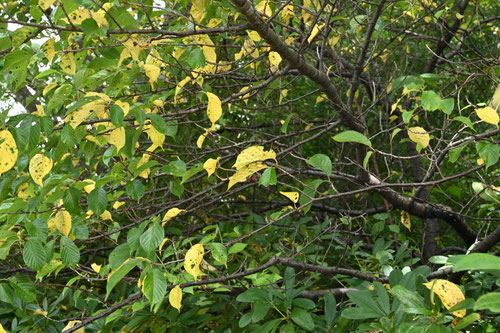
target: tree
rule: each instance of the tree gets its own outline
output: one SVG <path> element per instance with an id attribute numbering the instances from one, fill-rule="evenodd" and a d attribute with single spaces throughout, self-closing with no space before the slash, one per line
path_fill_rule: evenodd
<path id="1" fill-rule="evenodd" d="M 498 171 L 500 87 L 494 92 L 499 71 L 499 1 L 487 0 L 435 1 L 260 1 L 238 0 L 124 1 L 30 0 L 2 3 L 0 10 L 0 87 L 4 104 L 20 103 L 27 111 L 17 115 L 4 105 L 0 119 L 0 331 L 88 332 L 143 331 L 163 332 L 206 331 L 325 331 L 452 332 L 467 328 L 476 332 L 492 332 L 499 328 L 494 314 L 500 312 L 499 295 L 494 292 L 499 260 L 494 254 L 500 240 Z"/>

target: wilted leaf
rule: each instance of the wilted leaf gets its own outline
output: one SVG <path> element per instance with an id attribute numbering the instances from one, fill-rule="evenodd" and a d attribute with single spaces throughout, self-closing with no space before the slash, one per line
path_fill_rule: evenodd
<path id="1" fill-rule="evenodd" d="M 405 211 L 401 211 L 401 221 L 402 225 L 406 227 L 410 232 L 411 230 L 411 218 L 409 213 Z"/>

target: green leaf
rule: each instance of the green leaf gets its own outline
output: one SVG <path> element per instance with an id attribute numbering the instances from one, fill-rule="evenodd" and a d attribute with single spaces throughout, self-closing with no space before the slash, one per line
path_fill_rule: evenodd
<path id="1" fill-rule="evenodd" d="M 264 289 L 257 288 L 253 288 L 247 290 L 241 294 L 237 296 L 236 301 L 241 302 L 254 302 L 258 301 L 265 302 L 269 302 L 269 297 L 268 292 Z"/>
<path id="2" fill-rule="evenodd" d="M 426 308 L 423 298 L 418 294 L 407 289 L 400 285 L 397 285 L 393 287 L 392 286 L 391 291 L 392 295 L 408 308 L 412 310 L 417 310 L 422 308 Z"/>
<path id="3" fill-rule="evenodd" d="M 302 195 L 300 195 L 299 202 L 300 206 L 302 206 L 312 201 L 313 198 L 315 197 L 317 188 L 321 185 L 324 181 L 320 179 L 315 179 L 315 180 L 307 182 L 302 192 Z M 311 209 L 312 205 L 308 205 L 303 208 L 304 213 L 306 213 Z"/>
<path id="4" fill-rule="evenodd" d="M 169 188 L 171 193 L 176 196 L 180 199 L 184 191 L 184 187 L 181 183 L 179 179 L 175 179 L 171 181 L 170 182 Z"/>
<path id="5" fill-rule="evenodd" d="M 227 249 L 223 244 L 219 243 L 211 243 L 210 246 L 211 253 L 214 259 L 219 262 L 223 264 L 227 264 L 228 256 Z"/>
<path id="6" fill-rule="evenodd" d="M 263 319 L 267 314 L 268 313 L 271 306 L 272 305 L 268 302 L 255 302 L 254 304 L 253 302 L 252 322 L 256 323 Z"/>
<path id="7" fill-rule="evenodd" d="M 124 261 L 130 257 L 131 251 L 129 246 L 128 243 L 123 243 L 114 248 L 112 252 L 110 253 L 109 258 L 109 264 L 111 269 L 114 270 L 118 268 Z"/>
<path id="8" fill-rule="evenodd" d="M 135 179 L 135 180 L 127 182 L 126 187 L 126 193 L 134 200 L 138 201 L 143 197 L 145 190 L 145 188 L 141 181 L 137 179 Z"/>
<path id="9" fill-rule="evenodd" d="M 476 144 L 476 150 L 481 158 L 484 160 L 487 168 L 491 166 L 496 164 L 498 162 L 500 153 L 500 148 L 498 144 L 487 142 L 479 142 L 477 143 Z"/>
<path id="10" fill-rule="evenodd" d="M 81 208 L 79 202 L 81 195 L 81 191 L 73 187 L 69 187 L 64 193 L 63 198 L 63 203 L 64 207 L 69 213 L 73 215 L 77 215 L 81 213 Z"/>
<path id="11" fill-rule="evenodd" d="M 384 311 L 380 307 L 375 301 L 373 297 L 373 292 L 366 290 L 351 290 L 347 292 L 347 295 L 351 301 L 359 307 L 364 309 L 368 309 L 372 312 L 377 313 L 381 316 L 384 316 Z"/>
<path id="12" fill-rule="evenodd" d="M 440 107 L 441 103 L 441 97 L 435 92 L 431 90 L 432 91 L 425 91 L 422 93 L 421 100 L 423 109 L 429 111 L 434 111 L 438 109 Z"/>
<path id="13" fill-rule="evenodd" d="M 80 252 L 79 250 L 72 240 L 67 237 L 63 235 L 61 239 L 61 258 L 64 265 L 71 267 L 75 267 L 78 263 L 80 259 Z"/>
<path id="14" fill-rule="evenodd" d="M 472 253 L 463 257 L 458 261 L 454 265 L 453 269 L 455 272 L 468 270 L 477 271 L 492 270 L 496 270 L 500 272 L 500 258 L 491 254 L 483 253 Z"/>
<path id="15" fill-rule="evenodd" d="M 277 181 L 276 173 L 274 167 L 268 167 L 270 168 L 266 168 L 259 179 L 259 185 L 266 187 L 270 185 L 276 185 Z"/>
<path id="16" fill-rule="evenodd" d="M 109 297 L 110 293 L 116 285 L 126 275 L 133 269 L 140 260 L 141 259 L 133 258 L 129 258 L 117 269 L 109 274 L 107 280 L 106 291 L 106 299 Z"/>
<path id="17" fill-rule="evenodd" d="M 68 148 L 73 149 L 77 143 L 77 138 L 75 130 L 68 124 L 66 124 L 63 128 L 61 132 L 61 137 L 60 135 L 61 140 Z"/>
<path id="18" fill-rule="evenodd" d="M 167 126 L 166 127 L 165 135 L 170 137 L 174 139 L 175 140 L 176 135 L 178 131 L 178 127 L 176 119 L 172 121 L 170 121 L 166 122 Z"/>
<path id="19" fill-rule="evenodd" d="M 458 159 L 459 158 L 461 153 L 465 147 L 466 146 L 462 146 L 462 147 L 455 148 L 450 150 L 449 153 L 449 159 L 450 163 L 455 163 Z"/>
<path id="20" fill-rule="evenodd" d="M 46 262 L 46 252 L 40 240 L 36 238 L 32 238 L 25 243 L 23 250 L 23 259 L 27 266 L 34 270 L 38 270 L 44 266 Z"/>
<path id="21" fill-rule="evenodd" d="M 368 151 L 363 161 L 363 168 L 367 169 L 367 165 L 371 156 L 373 153 L 373 151 Z"/>
<path id="22" fill-rule="evenodd" d="M 293 113 L 289 114 L 285 121 L 283 123 L 281 129 L 281 133 L 286 134 L 287 132 L 289 123 L 292 118 L 295 114 L 296 113 Z"/>
<path id="23" fill-rule="evenodd" d="M 162 167 L 162 171 L 170 175 L 176 176 L 177 177 L 181 177 L 186 171 L 187 167 L 185 162 L 181 160 L 175 160 L 177 161 L 173 161 L 166 165 Z"/>
<path id="24" fill-rule="evenodd" d="M 164 238 L 164 230 L 158 222 L 154 222 L 152 226 L 145 231 L 140 237 L 140 244 L 143 249 L 149 252 L 153 251 L 159 247 Z"/>
<path id="25" fill-rule="evenodd" d="M 352 308 L 348 308 L 344 309 L 341 313 L 341 317 L 343 318 L 357 320 L 361 319 L 378 318 L 382 317 L 382 315 L 378 312 L 373 311 L 367 308 L 354 307 Z"/>
<path id="26" fill-rule="evenodd" d="M 477 321 L 482 317 L 477 313 L 471 313 L 462 319 L 454 328 L 455 330 L 460 331 L 463 329 L 464 329 L 476 321 Z"/>
<path id="27" fill-rule="evenodd" d="M 271 331 L 275 330 L 282 321 L 281 317 L 267 322 L 261 326 L 260 326 L 256 328 L 256 332 L 263 333 L 267 333 Z"/>
<path id="28" fill-rule="evenodd" d="M 308 331 L 313 331 L 315 327 L 314 323 L 311 316 L 308 311 L 298 308 L 294 308 L 290 317 L 298 326 Z"/>
<path id="29" fill-rule="evenodd" d="M 370 147 L 372 147 L 371 141 L 362 134 L 358 132 L 350 130 L 349 130 L 342 132 L 334 136 L 333 139 L 334 140 L 338 142 L 354 142 L 366 145 Z"/>
<path id="30" fill-rule="evenodd" d="M 475 310 L 481 310 L 485 309 L 491 311 L 495 313 L 500 313 L 500 292 L 492 292 L 483 295 L 479 297 L 475 304 L 474 309 Z"/>
<path id="31" fill-rule="evenodd" d="M 148 273 L 144 279 L 143 284 L 143 290 L 144 294 L 151 304 L 151 309 L 155 305 L 163 301 L 166 293 L 167 286 L 167 282 L 162 270 L 156 268 L 152 268 Z"/>
<path id="32" fill-rule="evenodd" d="M 184 52 L 189 54 L 188 63 L 191 68 L 202 68 L 205 66 L 205 62 L 206 62 L 204 54 L 201 48 L 199 47 L 194 49 L 190 52 Z"/>
<path id="33" fill-rule="evenodd" d="M 238 253 L 242 251 L 246 248 L 247 244 L 243 243 L 235 243 L 229 248 L 228 253 L 230 254 L 234 254 Z"/>
<path id="34" fill-rule="evenodd" d="M 8 279 L 10 285 L 18 298 L 27 303 L 36 301 L 36 291 L 35 287 L 33 283 L 29 278 L 23 277 L 19 277 L 15 276 L 17 277 L 12 277 Z"/>
<path id="35" fill-rule="evenodd" d="M 328 292 L 324 294 L 325 306 L 325 320 L 327 324 L 328 327 L 331 327 L 336 315 L 336 301 L 333 295 L 329 292 Z"/>
<path id="36" fill-rule="evenodd" d="M 121 127 L 123 126 L 124 116 L 124 112 L 119 105 L 115 104 L 112 104 L 109 109 L 111 122 L 117 127 Z"/>
<path id="37" fill-rule="evenodd" d="M 452 98 L 449 98 L 441 100 L 440 107 L 440 108 L 445 114 L 450 115 L 454 109 L 454 99 Z"/>
<path id="38" fill-rule="evenodd" d="M 102 188 L 94 188 L 90 193 L 87 198 L 88 208 L 94 212 L 97 216 L 99 216 L 106 210 L 108 203 L 108 201 L 106 193 L 104 189 Z"/>
<path id="39" fill-rule="evenodd" d="M 91 18 L 87 19 L 82 22 L 80 27 L 83 31 L 86 38 L 90 38 L 92 36 L 105 36 L 104 32 L 105 31 L 100 28 L 99 27 L 94 19 Z"/>
<path id="40" fill-rule="evenodd" d="M 472 121 L 468 118 L 463 116 L 457 116 L 452 119 L 463 123 L 473 130 L 475 131 Z"/>
<path id="41" fill-rule="evenodd" d="M 331 176 L 332 172 L 332 164 L 331 160 L 327 155 L 321 154 L 316 154 L 307 160 L 307 163 L 315 167 L 316 167 L 322 171 L 329 177 Z M 353 132 L 356 133 L 358 132 Z"/>
<path id="42" fill-rule="evenodd" d="M 162 134 L 165 134 L 167 130 L 167 126 L 165 121 L 159 114 L 153 113 L 148 113 L 147 115 L 149 119 L 150 119 L 153 126 L 156 130 Z"/>

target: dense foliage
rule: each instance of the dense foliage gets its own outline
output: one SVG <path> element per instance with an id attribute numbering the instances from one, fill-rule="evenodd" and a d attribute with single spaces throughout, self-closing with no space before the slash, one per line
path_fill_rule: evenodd
<path id="1" fill-rule="evenodd" d="M 500 238 L 499 129 L 500 88 L 495 90 L 500 72 L 500 3 L 496 0 L 403 0 L 399 1 L 263 0 L 140 0 L 29 0 L 0 2 L 0 332 L 307 332 L 498 332 L 500 305 L 500 260 L 497 256 Z"/>

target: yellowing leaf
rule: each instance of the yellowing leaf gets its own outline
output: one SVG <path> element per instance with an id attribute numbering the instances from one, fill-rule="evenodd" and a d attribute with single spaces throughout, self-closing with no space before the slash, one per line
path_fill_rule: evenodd
<path id="1" fill-rule="evenodd" d="M 115 201 L 113 204 L 112 208 L 114 209 L 118 209 L 120 207 L 125 204 L 125 202 L 119 201 Z"/>
<path id="2" fill-rule="evenodd" d="M 73 111 L 64 118 L 65 122 L 71 124 L 69 125 L 75 129 L 83 122 L 86 121 L 90 115 L 94 112 L 99 113 L 104 113 L 105 107 L 105 101 L 101 100 L 94 100 Z"/>
<path id="3" fill-rule="evenodd" d="M 3 327 L 1 323 L 0 325 L 0 333 L 6 333 L 5 329 Z"/>
<path id="4" fill-rule="evenodd" d="M 60 233 L 66 236 L 68 236 L 70 233 L 72 225 L 71 217 L 70 213 L 63 209 L 57 212 L 55 218 L 55 226 Z"/>
<path id="5" fill-rule="evenodd" d="M 244 166 L 238 169 L 238 171 L 232 175 L 229 179 L 228 187 L 227 190 L 228 190 L 237 183 L 246 181 L 248 177 L 255 173 L 256 172 L 267 167 L 268 166 L 261 162 L 256 162 Z"/>
<path id="6" fill-rule="evenodd" d="M 69 321 L 67 325 L 63 328 L 62 332 L 64 332 L 64 331 L 74 327 L 76 325 L 82 322 L 80 321 L 72 320 L 74 321 Z M 78 333 L 85 333 L 85 328 L 83 327 L 73 332 Z"/>
<path id="7" fill-rule="evenodd" d="M 82 24 L 81 23 L 85 20 L 91 18 L 90 11 L 86 9 L 76 9 L 76 10 L 70 13 L 69 16 L 70 22 L 76 25 Z"/>
<path id="8" fill-rule="evenodd" d="M 42 10 L 46 10 L 56 1 L 54 0 L 39 0 L 38 3 L 38 4 Z"/>
<path id="9" fill-rule="evenodd" d="M 159 253 L 161 256 L 162 249 L 165 243 L 169 240 L 168 238 L 164 238 L 160 245 L 158 249 L 159 249 Z"/>
<path id="10" fill-rule="evenodd" d="M 75 75 L 76 69 L 76 64 L 74 60 L 74 56 L 72 52 L 64 52 L 60 59 L 60 65 L 63 71 L 64 72 L 69 75 Z"/>
<path id="11" fill-rule="evenodd" d="M 164 141 L 165 141 L 165 134 L 159 132 L 155 127 L 150 124 L 148 124 L 145 128 L 144 130 L 148 135 L 152 142 L 156 147 L 160 147 L 162 146 Z"/>
<path id="12" fill-rule="evenodd" d="M 48 84 L 43 90 L 42 95 L 44 96 L 53 89 L 58 86 L 58 84 L 54 82 L 52 82 Z"/>
<path id="13" fill-rule="evenodd" d="M 210 158 L 203 164 L 203 168 L 207 171 L 209 177 L 214 173 L 218 162 L 219 162 L 220 158 L 219 156 L 217 159 Z"/>
<path id="14" fill-rule="evenodd" d="M 117 151 L 118 151 L 125 146 L 126 135 L 124 126 L 120 128 L 117 128 L 111 131 L 109 134 L 105 135 L 106 138 L 108 142 L 116 147 Z"/>
<path id="15" fill-rule="evenodd" d="M 201 271 L 199 266 L 203 259 L 204 249 L 202 244 L 196 244 L 189 249 L 186 254 L 184 262 L 184 269 L 190 274 L 194 277 L 195 281 L 197 281 L 197 278 Z"/>
<path id="16" fill-rule="evenodd" d="M 424 149 L 428 146 L 430 139 L 429 135 L 426 131 L 426 130 L 420 127 L 410 127 L 412 128 L 408 128 L 408 135 L 410 139 L 411 140 L 416 143 L 420 144 Z"/>
<path id="17" fill-rule="evenodd" d="M 41 105 L 36 105 L 36 107 L 37 111 L 33 112 L 32 114 L 39 116 L 37 117 L 41 117 L 45 116 L 45 111 L 43 106 Z"/>
<path id="18" fill-rule="evenodd" d="M 487 123 L 492 124 L 498 127 L 498 126 L 500 119 L 498 113 L 492 107 L 488 106 L 488 107 L 481 108 L 479 109 L 475 109 L 477 114 L 480 119 Z"/>
<path id="19" fill-rule="evenodd" d="M 449 309 L 465 299 L 465 298 L 460 288 L 455 284 L 446 280 L 441 279 L 437 279 L 431 281 L 427 283 L 422 284 L 439 296 L 444 306 Z M 464 318 L 466 311 L 465 309 L 463 310 L 454 311 L 452 314 L 458 317 Z"/>
<path id="20" fill-rule="evenodd" d="M 160 54 L 159 53 L 154 47 L 148 55 L 145 63 L 145 64 L 149 64 L 154 65 L 161 68 L 161 67 L 165 65 Z"/>
<path id="21" fill-rule="evenodd" d="M 238 156 L 235 163 L 232 167 L 238 170 L 243 167 L 253 162 L 259 161 L 263 161 L 268 159 L 272 159 L 276 160 L 276 154 L 271 148 L 269 151 L 265 151 L 263 146 L 252 146 L 242 151 Z"/>
<path id="22" fill-rule="evenodd" d="M 53 166 L 53 161 L 49 158 L 42 155 L 44 154 L 37 154 L 30 160 L 29 167 L 29 172 L 34 182 L 42 187 L 43 187 L 43 179 L 51 170 Z"/>
<path id="23" fill-rule="evenodd" d="M 17 160 L 18 154 L 18 149 L 15 141 L 11 133 L 7 130 L 2 130 L 4 131 L 0 131 L 0 175 L 10 170 L 15 164 Z"/>
<path id="24" fill-rule="evenodd" d="M 185 86 L 185 84 L 192 80 L 190 76 L 185 76 L 187 77 L 180 81 L 176 87 L 174 97 L 174 101 L 178 100 L 177 99 L 177 96 L 180 91 L 181 88 Z"/>
<path id="25" fill-rule="evenodd" d="M 282 59 L 278 52 L 272 51 L 269 54 L 269 59 L 271 72 L 276 72 L 279 68 L 279 64 L 280 64 L 282 60 Z"/>
<path id="26" fill-rule="evenodd" d="M 206 130 L 206 132 L 198 137 L 196 145 L 197 145 L 197 147 L 201 149 L 204 141 L 208 133 L 208 130 Z"/>
<path id="27" fill-rule="evenodd" d="M 107 210 L 105 210 L 100 216 L 101 219 L 104 220 L 111 220 L 112 222 L 112 217 L 111 213 Z"/>
<path id="28" fill-rule="evenodd" d="M 191 0 L 192 4 L 190 12 L 191 15 L 196 22 L 200 23 L 203 19 L 205 15 L 205 5 L 204 0 Z"/>
<path id="29" fill-rule="evenodd" d="M 154 84 L 157 80 L 159 76 L 160 72 L 160 67 L 157 66 L 152 64 L 144 64 L 144 68 L 146 76 L 149 78 L 149 82 L 151 86 L 152 89 L 154 89 Z"/>
<path id="30" fill-rule="evenodd" d="M 261 40 L 262 39 L 257 31 L 251 30 L 253 31 L 248 31 L 247 34 L 253 42 L 260 42 Z"/>
<path id="31" fill-rule="evenodd" d="M 44 311 L 39 308 L 37 308 L 34 312 L 33 314 L 38 315 L 43 315 L 47 316 L 48 312 L 47 314 L 47 311 Z M 0 329 L 0 333 L 2 332 L 1 327 Z M 5 332 L 4 330 L 3 332 Z"/>
<path id="32" fill-rule="evenodd" d="M 95 263 L 93 263 L 92 265 L 91 263 L 91 268 L 97 273 L 99 273 L 102 266 L 103 265 L 99 265 Z"/>
<path id="33" fill-rule="evenodd" d="M 89 185 L 85 185 L 84 188 L 85 192 L 89 193 L 88 194 L 94 190 L 95 186 L 95 181 L 91 179 L 87 179 L 83 181 Z"/>
<path id="34" fill-rule="evenodd" d="M 340 39 L 340 35 L 337 35 L 333 37 L 329 40 L 329 44 L 332 49 L 336 44 L 337 44 Z"/>
<path id="35" fill-rule="evenodd" d="M 207 115 L 212 123 L 213 126 L 217 120 L 221 117 L 222 113 L 222 108 L 220 99 L 214 94 L 209 92 L 205 92 L 208 98 Z"/>
<path id="36" fill-rule="evenodd" d="M 175 208 L 170 208 L 166 213 L 163 218 L 162 226 L 173 218 L 175 217 L 182 212 L 184 212 L 187 210 Z"/>
<path id="37" fill-rule="evenodd" d="M 321 25 L 316 24 L 313 28 L 311 33 L 308 39 L 308 43 L 310 44 L 311 42 L 321 30 L 323 28 L 324 24 L 319 24 Z"/>
<path id="38" fill-rule="evenodd" d="M 498 111 L 500 108 L 500 83 L 497 87 L 493 96 L 490 104 L 492 108 Z"/>
<path id="39" fill-rule="evenodd" d="M 148 39 L 140 39 L 132 37 L 130 37 L 122 43 L 130 53 L 132 57 L 135 61 L 138 61 L 138 57 L 141 50 L 144 50 L 148 48 L 150 44 Z"/>
<path id="40" fill-rule="evenodd" d="M 291 200 L 294 204 L 298 202 L 299 197 L 299 193 L 297 192 L 286 192 L 280 191 L 280 195 L 281 194 Z"/>
<path id="41" fill-rule="evenodd" d="M 54 46 L 55 38 L 50 38 L 43 44 L 42 49 L 45 57 L 51 62 L 56 53 L 55 50 Z"/>
<path id="42" fill-rule="evenodd" d="M 125 102 L 123 102 L 118 100 L 114 102 L 114 104 L 119 106 L 123 111 L 125 117 L 127 115 L 130 109 L 130 107 L 129 103 Z"/>
<path id="43" fill-rule="evenodd" d="M 294 7 L 293 5 L 288 5 L 284 7 L 280 14 L 281 16 L 281 17 L 280 21 L 284 23 L 288 23 L 289 21 L 294 15 L 293 11 Z"/>
<path id="44" fill-rule="evenodd" d="M 265 16 L 271 17 L 273 13 L 271 8 L 270 7 L 270 1 L 268 0 L 263 0 L 255 7 L 257 11 L 261 13 L 267 15 Z"/>
<path id="45" fill-rule="evenodd" d="M 401 211 L 401 221 L 402 225 L 406 227 L 407 229 L 411 231 L 411 220 L 410 215 L 409 213 L 405 211 Z"/>
<path id="46" fill-rule="evenodd" d="M 171 306 L 175 308 L 180 312 L 182 297 L 182 291 L 178 284 L 170 291 L 169 296 L 169 302 L 171 305 Z"/>

